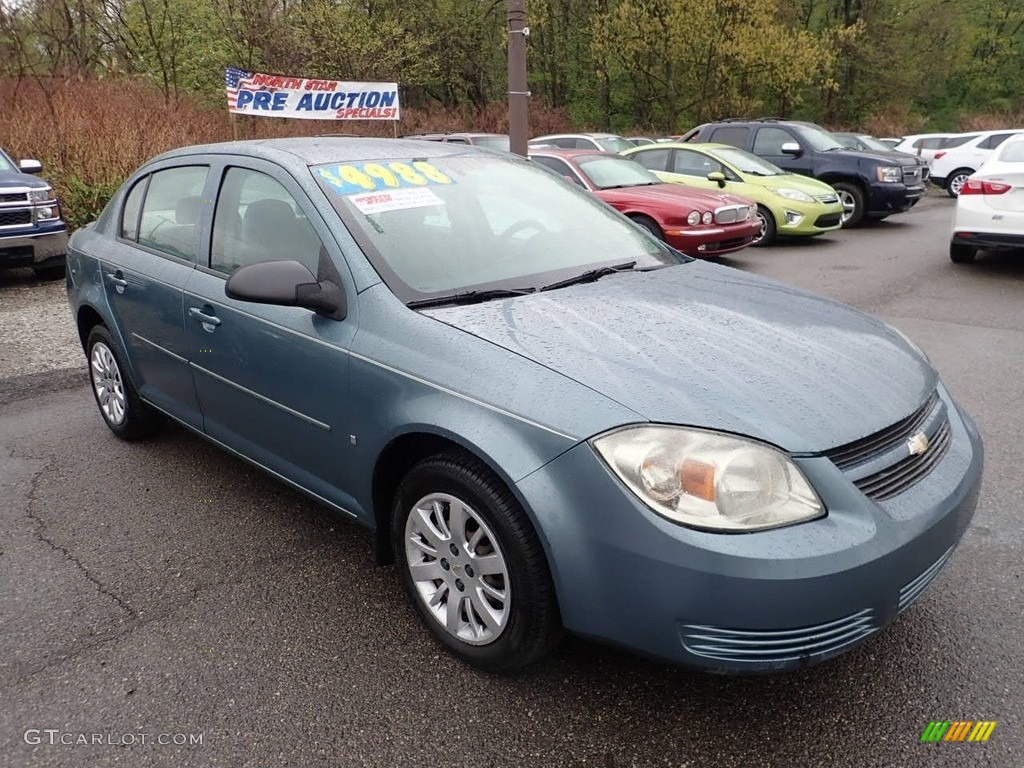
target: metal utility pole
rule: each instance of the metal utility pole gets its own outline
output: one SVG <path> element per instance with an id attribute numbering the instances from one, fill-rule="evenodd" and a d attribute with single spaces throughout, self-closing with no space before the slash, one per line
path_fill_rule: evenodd
<path id="1" fill-rule="evenodd" d="M 527 86 L 526 39 L 529 35 L 529 28 L 525 25 L 526 17 L 525 0 L 507 0 L 508 42 L 508 82 L 510 147 L 512 152 L 525 157 L 527 153 L 528 127 L 528 99 L 530 95 Z"/>

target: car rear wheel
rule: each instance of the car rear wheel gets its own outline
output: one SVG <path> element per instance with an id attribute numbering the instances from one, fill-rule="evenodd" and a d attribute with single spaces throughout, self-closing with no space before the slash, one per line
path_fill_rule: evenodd
<path id="1" fill-rule="evenodd" d="M 542 547 L 525 512 L 503 483 L 479 461 L 455 453 L 430 457 L 411 468 L 398 487 L 392 512 L 392 538 L 396 559 L 405 590 L 420 617 L 435 638 L 464 662 L 489 672 L 510 672 L 523 668 L 547 653 L 559 639 L 561 627 L 553 586 Z"/>
<path id="2" fill-rule="evenodd" d="M 660 240 L 664 240 L 664 234 L 658 223 L 648 216 L 637 214 L 628 216 L 632 221 L 648 231 Z"/>
<path id="3" fill-rule="evenodd" d="M 955 263 L 968 263 L 973 261 L 977 254 L 977 248 L 961 243 L 951 243 L 949 250 L 950 259 Z"/>
<path id="4" fill-rule="evenodd" d="M 765 246 L 771 244 L 776 239 L 776 225 L 774 217 L 768 209 L 762 205 L 758 205 L 756 215 L 760 223 L 761 227 L 760 231 L 751 244 L 753 246 Z"/>
<path id="5" fill-rule="evenodd" d="M 864 216 L 864 196 L 862 190 L 855 184 L 848 182 L 837 182 L 831 184 L 836 191 L 843 208 L 841 216 L 841 225 L 845 228 L 855 226 L 860 223 Z"/>
<path id="6" fill-rule="evenodd" d="M 970 169 L 962 168 L 955 171 L 947 177 L 946 190 L 948 195 L 953 198 L 958 197 L 968 178 L 972 175 L 974 171 Z"/>
<path id="7" fill-rule="evenodd" d="M 103 419 L 114 434 L 125 440 L 135 440 L 151 436 L 159 432 L 165 422 L 164 415 L 153 409 L 141 400 L 124 364 L 124 358 L 116 342 L 105 326 L 97 325 L 90 332 L 86 344 L 90 379 L 95 399 Z"/>

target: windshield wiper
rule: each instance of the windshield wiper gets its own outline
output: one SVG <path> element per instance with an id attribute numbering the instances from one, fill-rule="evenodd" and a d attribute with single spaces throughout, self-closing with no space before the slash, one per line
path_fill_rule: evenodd
<path id="1" fill-rule="evenodd" d="M 650 181 L 648 182 L 641 182 L 622 184 L 600 187 L 600 189 L 605 190 L 628 188 L 642 186 L 648 186 L 663 183 L 659 181 Z"/>
<path id="2" fill-rule="evenodd" d="M 513 297 L 533 293 L 538 289 L 529 286 L 530 288 L 477 290 L 408 302 L 406 306 L 410 308 L 422 308 L 455 304 L 463 304 L 487 301 L 492 299 Z"/>
<path id="3" fill-rule="evenodd" d="M 592 282 L 608 275 L 626 271 L 632 271 L 636 265 L 637 261 L 631 261 L 622 264 L 607 266 L 589 270 L 581 274 L 575 276 L 551 283 L 540 288 L 540 291 L 547 291 L 582 283 Z"/>

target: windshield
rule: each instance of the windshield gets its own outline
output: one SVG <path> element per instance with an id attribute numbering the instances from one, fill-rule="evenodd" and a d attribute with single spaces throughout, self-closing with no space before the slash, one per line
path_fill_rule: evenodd
<path id="1" fill-rule="evenodd" d="M 760 176 L 767 176 L 784 175 L 786 172 L 773 164 L 757 156 L 737 148 L 717 148 L 708 152 L 723 162 L 730 165 L 740 172 Z"/>
<path id="2" fill-rule="evenodd" d="M 529 291 L 602 266 L 636 260 L 638 270 L 690 261 L 645 233 L 600 200 L 527 161 L 496 156 L 462 155 L 419 160 L 331 164 L 314 167 L 312 172 L 384 281 L 401 300 L 407 302 L 470 292 L 500 289 Z"/>
<path id="3" fill-rule="evenodd" d="M 816 126 L 807 126 L 801 125 L 796 127 L 797 130 L 807 143 L 816 151 L 826 151 L 834 149 L 841 149 L 842 145 L 828 132 Z"/>
<path id="4" fill-rule="evenodd" d="M 873 137 L 865 135 L 861 135 L 857 137 L 864 146 L 871 150 L 886 152 L 893 152 L 893 147 Z"/>
<path id="5" fill-rule="evenodd" d="M 595 155 L 577 157 L 577 164 L 598 190 L 632 186 L 662 183 L 654 174 L 633 160 L 621 156 Z"/>
<path id="6" fill-rule="evenodd" d="M 604 150 L 617 153 L 633 148 L 634 144 L 624 138 L 616 136 L 608 136 L 604 137 L 595 137 L 595 140 Z"/>
<path id="7" fill-rule="evenodd" d="M 8 156 L 0 149 L 0 171 L 8 171 L 15 170 L 15 166 Z"/>
<path id="8" fill-rule="evenodd" d="M 484 136 L 482 137 L 474 137 L 473 142 L 475 145 L 491 149 L 510 152 L 510 140 L 508 136 Z"/>

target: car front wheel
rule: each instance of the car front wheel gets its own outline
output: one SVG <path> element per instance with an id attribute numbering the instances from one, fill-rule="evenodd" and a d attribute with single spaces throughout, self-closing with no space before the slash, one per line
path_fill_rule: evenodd
<path id="1" fill-rule="evenodd" d="M 647 216 L 638 214 L 628 215 L 632 221 L 649 232 L 660 240 L 664 241 L 665 237 L 663 231 L 657 222 L 653 219 Z"/>
<path id="2" fill-rule="evenodd" d="M 101 415 L 109 428 L 119 437 L 126 440 L 135 440 L 151 436 L 159 432 L 165 422 L 165 417 L 142 401 L 128 374 L 118 345 L 105 326 L 97 325 L 91 329 L 86 343 L 90 380 L 94 396 Z"/>
<path id="3" fill-rule="evenodd" d="M 837 182 L 832 184 L 844 209 L 841 215 L 841 223 L 844 228 L 855 226 L 860 223 L 864 216 L 864 196 L 862 190 L 855 184 L 847 182 Z"/>
<path id="4" fill-rule="evenodd" d="M 760 224 L 760 231 L 751 244 L 753 246 L 765 246 L 771 244 L 776 239 L 776 225 L 775 220 L 771 212 L 764 206 L 758 204 L 756 215 Z"/>
<path id="5" fill-rule="evenodd" d="M 489 672 L 517 671 L 549 652 L 562 631 L 552 582 L 540 542 L 525 512 L 503 483 L 479 461 L 455 453 L 428 458 L 412 468 L 399 485 L 392 512 L 392 534 L 396 560 L 406 592 L 420 617 L 435 638 L 466 663 Z"/>

